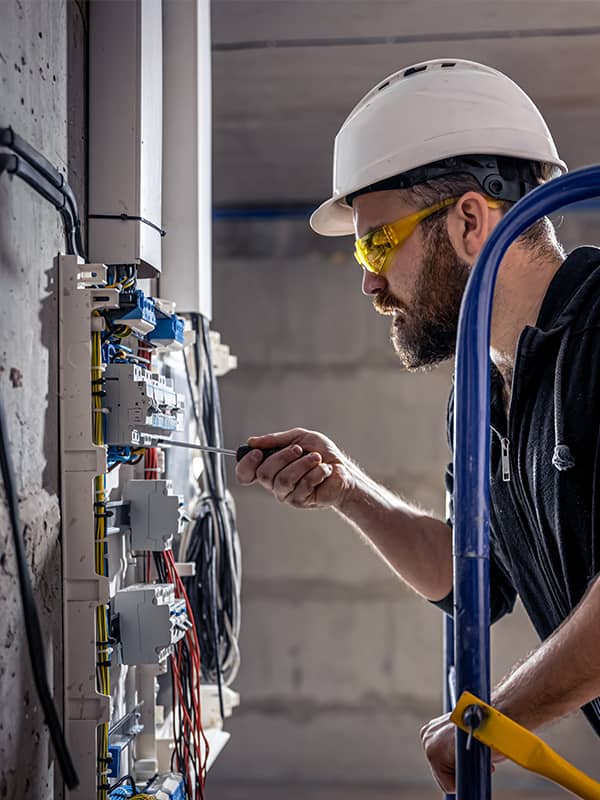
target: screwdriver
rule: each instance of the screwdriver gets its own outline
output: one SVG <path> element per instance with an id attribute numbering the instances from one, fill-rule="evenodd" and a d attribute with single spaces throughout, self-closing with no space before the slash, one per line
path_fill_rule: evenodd
<path id="1" fill-rule="evenodd" d="M 235 450 L 208 446 L 194 443 L 184 442 L 161 438 L 157 438 L 156 443 L 159 444 L 181 447 L 226 455 L 235 457 L 238 462 L 246 455 L 253 450 L 261 448 L 253 448 L 247 445 L 242 445 Z M 262 450 L 263 456 L 263 460 L 267 458 L 280 450 L 282 448 L 268 448 Z"/>

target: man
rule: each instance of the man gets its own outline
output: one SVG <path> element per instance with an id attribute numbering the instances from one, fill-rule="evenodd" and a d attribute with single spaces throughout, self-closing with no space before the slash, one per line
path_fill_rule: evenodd
<path id="1" fill-rule="evenodd" d="M 600 339 L 600 249 L 581 247 L 565 258 L 549 221 L 543 218 L 512 244 L 503 260 L 494 297 L 491 337 L 492 382 L 491 521 L 491 604 L 493 621 L 512 610 L 518 593 L 543 642 L 494 690 L 493 704 L 531 730 L 580 707 L 600 734 L 600 592 L 600 547 L 596 547 L 600 508 L 597 483 L 600 478 L 600 370 L 596 369 Z M 431 366 L 453 356 L 460 304 L 467 278 L 490 234 L 510 206 L 539 183 L 565 171 L 545 123 L 531 100 L 505 75 L 482 65 L 460 60 L 434 60 L 402 70 L 372 89 L 352 111 L 336 138 L 333 196 L 311 216 L 312 228 L 324 235 L 356 234 L 355 255 L 363 269 L 363 290 L 379 313 L 392 315 L 392 341 L 403 365 L 410 371 Z M 298 508 L 331 507 L 364 534 L 391 568 L 420 595 L 452 613 L 451 528 L 374 482 L 323 434 L 299 429 L 248 439 L 254 447 L 281 449 L 266 459 L 256 448 L 242 460 L 236 469 L 241 484 L 259 483 L 280 500 Z M 424 726 L 421 738 L 434 775 L 445 792 L 454 790 L 454 728 L 445 715 Z M 452 491 L 452 470 L 448 468 L 447 487 Z"/>

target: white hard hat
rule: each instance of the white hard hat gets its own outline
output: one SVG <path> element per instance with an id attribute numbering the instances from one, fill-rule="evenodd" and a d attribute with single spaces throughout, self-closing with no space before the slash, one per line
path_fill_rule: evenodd
<path id="1" fill-rule="evenodd" d="M 348 195 L 392 177 L 443 159 L 472 154 L 504 156 L 551 165 L 557 174 L 568 169 L 559 157 L 553 139 L 538 109 L 524 91 L 505 75 L 490 67 L 462 59 L 435 59 L 397 71 L 369 91 L 352 110 L 336 136 L 334 151 L 333 195 L 312 214 L 309 224 L 318 233 L 329 236 L 354 234 L 352 210 L 346 200 Z"/>

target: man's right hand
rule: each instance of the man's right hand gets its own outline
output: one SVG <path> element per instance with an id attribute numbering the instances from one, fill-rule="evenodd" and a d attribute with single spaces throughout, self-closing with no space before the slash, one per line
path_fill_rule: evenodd
<path id="1" fill-rule="evenodd" d="M 296 508 L 339 507 L 352 484 L 352 465 L 332 441 L 320 433 L 299 428 L 286 431 L 248 438 L 248 445 L 255 448 L 240 461 L 235 471 L 240 484 L 249 485 L 258 482 L 279 500 Z M 278 452 L 265 459 L 261 449 L 279 448 Z"/>

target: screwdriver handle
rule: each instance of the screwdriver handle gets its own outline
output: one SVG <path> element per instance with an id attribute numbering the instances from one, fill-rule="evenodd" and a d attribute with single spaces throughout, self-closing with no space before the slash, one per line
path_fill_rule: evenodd
<path id="1" fill-rule="evenodd" d="M 236 452 L 236 461 L 238 462 L 251 451 L 257 449 L 261 449 L 263 454 L 263 461 L 267 459 L 270 456 L 280 451 L 281 448 L 268 448 L 264 449 L 258 448 L 253 448 L 247 445 L 241 445 Z"/>

